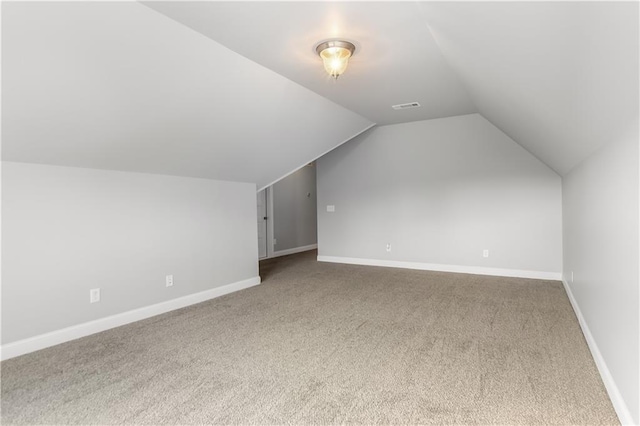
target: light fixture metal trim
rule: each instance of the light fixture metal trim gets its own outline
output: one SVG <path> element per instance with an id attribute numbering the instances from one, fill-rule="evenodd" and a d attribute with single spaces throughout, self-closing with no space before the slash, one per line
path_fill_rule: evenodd
<path id="1" fill-rule="evenodd" d="M 319 56 L 323 50 L 333 47 L 337 47 L 346 49 L 350 51 L 350 55 L 353 56 L 356 48 L 354 44 L 350 42 L 342 40 L 329 40 L 319 43 L 316 47 L 316 52 Z"/>
<path id="2" fill-rule="evenodd" d="M 316 47 L 316 53 L 320 56 L 323 61 L 323 64 L 328 74 L 335 79 L 345 72 L 348 65 L 348 62 L 355 52 L 356 48 L 354 44 L 344 40 L 333 39 L 320 42 Z"/>

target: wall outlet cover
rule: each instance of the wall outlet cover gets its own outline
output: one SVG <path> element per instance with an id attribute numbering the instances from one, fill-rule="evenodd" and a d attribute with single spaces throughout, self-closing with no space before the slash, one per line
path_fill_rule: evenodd
<path id="1" fill-rule="evenodd" d="M 100 301 L 100 288 L 95 288 L 97 289 L 91 289 L 90 292 L 90 303 L 95 303 Z"/>
<path id="2" fill-rule="evenodd" d="M 327 212 L 335 212 L 335 205 L 327 205 Z"/>
<path id="3" fill-rule="evenodd" d="M 166 275 L 166 287 L 170 287 L 173 286 L 173 275 Z"/>

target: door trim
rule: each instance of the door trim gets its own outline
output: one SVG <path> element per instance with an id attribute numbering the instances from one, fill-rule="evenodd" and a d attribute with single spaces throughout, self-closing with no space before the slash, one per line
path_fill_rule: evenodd
<path id="1" fill-rule="evenodd" d="M 274 252 L 274 222 L 273 193 L 273 186 L 268 186 L 270 187 L 265 188 L 266 193 L 267 213 L 267 236 L 267 253 L 266 258 L 272 257 Z"/>

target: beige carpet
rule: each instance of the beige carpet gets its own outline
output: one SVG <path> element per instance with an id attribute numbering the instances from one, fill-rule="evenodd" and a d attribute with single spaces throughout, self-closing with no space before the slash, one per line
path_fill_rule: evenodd
<path id="1" fill-rule="evenodd" d="M 231 295 L 3 362 L 2 367 L 2 423 L 79 424 L 339 424 L 613 424 L 618 422 L 561 283 L 557 282 L 318 263 L 313 252 L 267 261 L 260 266 L 264 284 Z"/>

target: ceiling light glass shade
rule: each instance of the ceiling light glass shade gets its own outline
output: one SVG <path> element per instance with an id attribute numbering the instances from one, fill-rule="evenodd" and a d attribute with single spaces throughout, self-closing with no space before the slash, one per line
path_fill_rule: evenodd
<path id="1" fill-rule="evenodd" d="M 321 43 L 316 47 L 316 51 L 322 59 L 325 69 L 329 75 L 336 79 L 347 70 L 348 61 L 355 51 L 355 46 L 351 43 L 344 41 L 337 41 L 329 41 Z"/>

